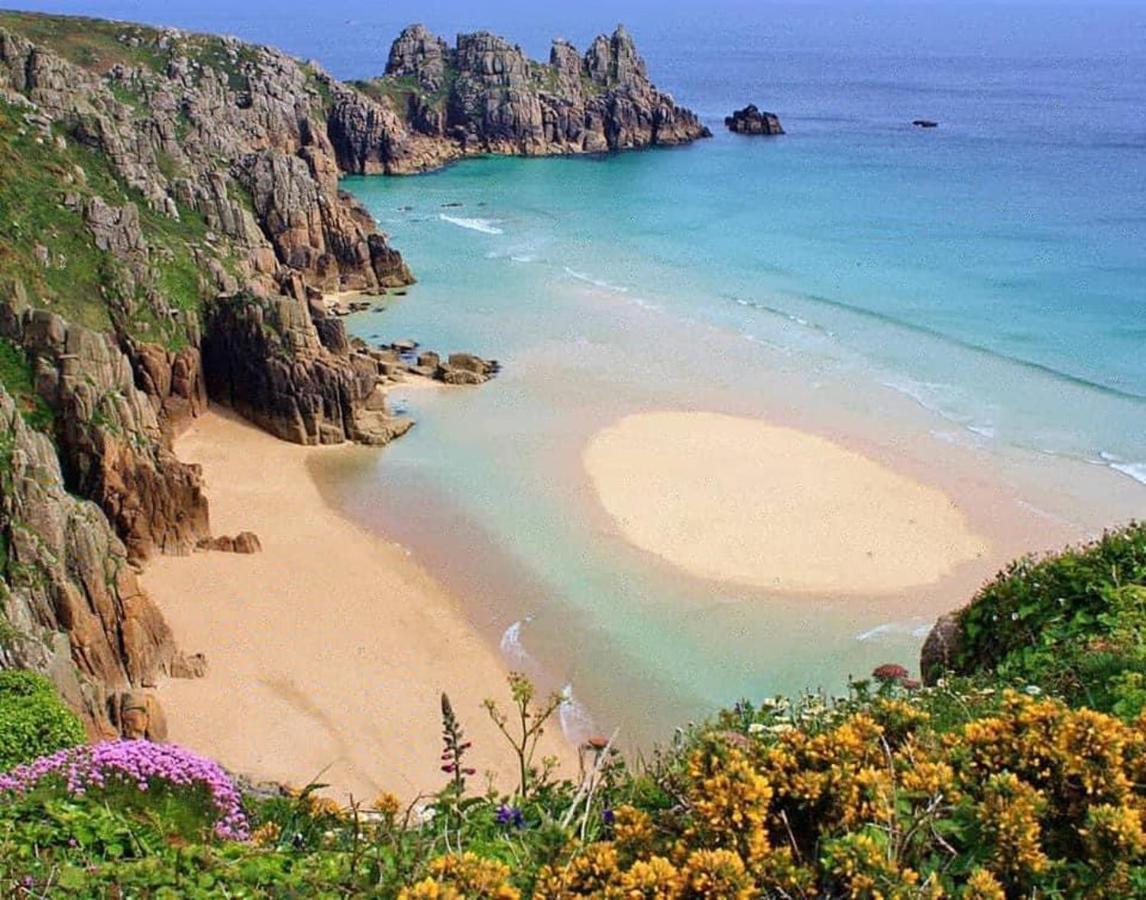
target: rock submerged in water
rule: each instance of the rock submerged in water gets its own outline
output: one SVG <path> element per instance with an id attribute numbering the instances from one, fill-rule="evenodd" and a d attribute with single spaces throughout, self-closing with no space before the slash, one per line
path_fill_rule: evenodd
<path id="1" fill-rule="evenodd" d="M 725 124 L 729 130 L 735 133 L 749 135 L 781 135 L 785 133 L 778 116 L 773 113 L 760 111 L 753 103 L 725 118 Z"/>

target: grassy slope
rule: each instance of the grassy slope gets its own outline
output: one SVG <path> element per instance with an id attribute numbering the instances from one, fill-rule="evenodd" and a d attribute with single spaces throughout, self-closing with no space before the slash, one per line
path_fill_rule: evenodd
<path id="1" fill-rule="evenodd" d="M 186 341 L 186 328 L 164 313 L 163 307 L 196 316 L 205 290 L 196 253 L 218 257 L 233 271 L 234 260 L 206 242 L 207 225 L 197 212 L 181 206 L 178 220 L 155 211 L 113 171 L 107 159 L 57 124 L 46 134 L 21 107 L 0 101 L 0 232 L 7 238 L 0 246 L 0 288 L 21 284 L 33 305 L 47 307 L 72 321 L 99 330 L 117 329 L 137 339 L 160 342 L 175 349 Z M 99 74 L 120 63 L 162 72 L 175 52 L 192 54 L 205 65 L 223 69 L 235 90 L 247 87 L 241 68 L 251 60 L 254 48 L 242 48 L 234 59 L 218 38 L 190 35 L 179 42 L 178 49 L 158 50 L 155 29 L 88 19 L 0 11 L 0 25 L 48 47 L 65 58 Z M 140 283 L 128 290 L 122 263 L 98 249 L 83 220 L 82 201 L 98 195 L 111 205 L 136 204 L 147 249 L 147 271 Z M 142 99 L 123 85 L 108 83 L 108 91 L 141 119 L 148 114 Z M 168 178 L 180 175 L 174 160 L 159 160 L 160 169 Z"/>

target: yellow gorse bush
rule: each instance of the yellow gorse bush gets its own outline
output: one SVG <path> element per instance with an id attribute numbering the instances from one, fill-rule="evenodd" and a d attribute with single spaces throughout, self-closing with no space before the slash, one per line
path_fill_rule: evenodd
<path id="1" fill-rule="evenodd" d="M 405 889 L 399 894 L 399 900 L 477 900 L 520 900 L 520 891 L 506 883 L 510 873 L 509 867 L 498 861 L 483 858 L 473 853 L 468 852 L 460 855 L 452 854 L 440 857 L 431 864 L 431 875 L 413 886 Z"/>
<path id="2" fill-rule="evenodd" d="M 983 900 L 1042 893 L 1041 885 L 1052 882 L 1062 894 L 1101 897 L 1127 897 L 1133 871 L 1146 863 L 1146 732 L 1135 724 L 1052 700 L 1007 692 L 998 711 L 944 733 L 931 730 L 927 713 L 907 698 L 878 699 L 860 712 L 825 721 L 819 730 L 797 720 L 791 728 L 748 728 L 750 736 L 718 731 L 700 738 L 665 784 L 674 806 L 651 812 L 624 805 L 615 810 L 611 840 L 567 847 L 559 861 L 542 869 L 533 893 L 540 898 L 598 897 L 622 900 L 837 895 L 878 898 L 955 896 Z M 446 878 L 435 872 L 434 884 L 462 885 L 458 877 Z M 409 898 L 447 895 L 410 893 Z M 499 882 L 495 871 L 483 884 Z"/>

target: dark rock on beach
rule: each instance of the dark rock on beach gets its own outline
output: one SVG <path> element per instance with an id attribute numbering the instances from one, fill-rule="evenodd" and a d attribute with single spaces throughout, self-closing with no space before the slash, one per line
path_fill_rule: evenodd
<path id="1" fill-rule="evenodd" d="M 920 663 L 920 670 L 925 684 L 932 685 L 946 672 L 953 667 L 963 642 L 963 634 L 961 622 L 961 610 L 940 617 L 929 633 L 921 650 Z"/>

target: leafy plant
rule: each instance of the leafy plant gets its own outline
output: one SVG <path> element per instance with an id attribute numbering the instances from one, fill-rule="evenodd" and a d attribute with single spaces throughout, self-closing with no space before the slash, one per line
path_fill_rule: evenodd
<path id="1" fill-rule="evenodd" d="M 1035 684 L 1072 702 L 1133 718 L 1145 707 L 1142 686 L 1146 673 L 1146 524 L 1132 523 L 1124 528 L 1106 532 L 1098 541 L 1040 559 L 1024 558 L 1013 563 L 979 592 L 960 616 L 963 637 L 955 667 L 962 674 L 990 673 L 1013 685 Z"/>
<path id="2" fill-rule="evenodd" d="M 77 717 L 60 700 L 51 683 L 41 675 L 25 671 L 0 671 L 0 772 L 61 749 L 78 745 L 85 740 L 84 730 Z"/>

